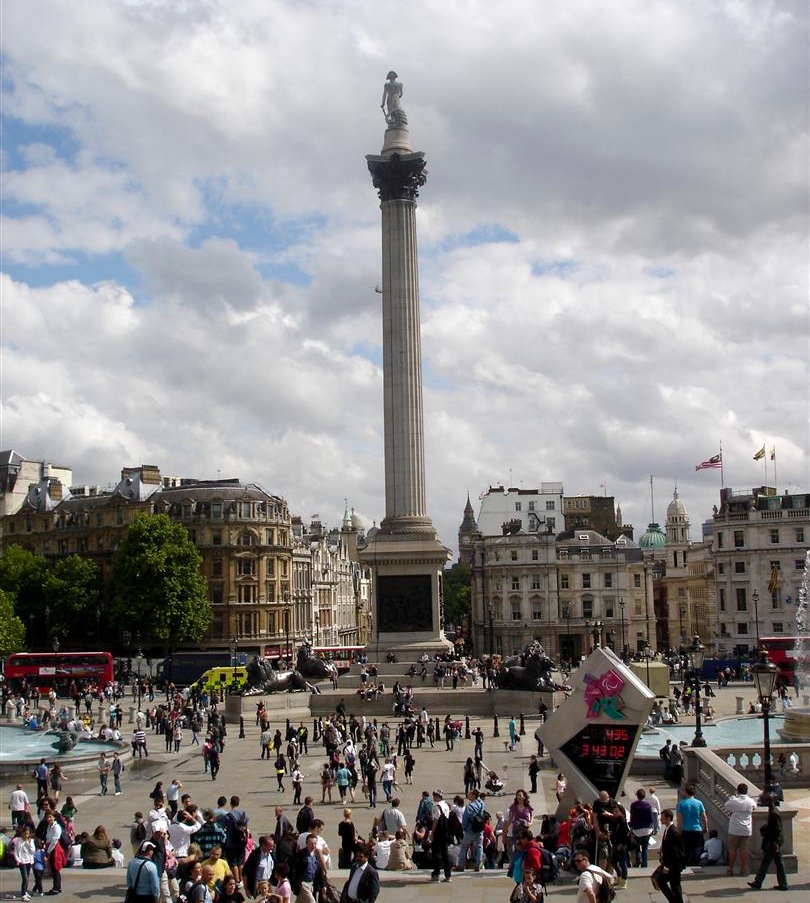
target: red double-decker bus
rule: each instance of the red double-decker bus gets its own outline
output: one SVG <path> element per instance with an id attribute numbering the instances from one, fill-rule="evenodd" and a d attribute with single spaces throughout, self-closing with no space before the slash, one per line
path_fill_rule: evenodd
<path id="1" fill-rule="evenodd" d="M 112 654 L 108 652 L 61 652 L 13 653 L 6 658 L 4 669 L 6 679 L 12 687 L 19 687 L 24 680 L 29 688 L 35 687 L 45 695 L 52 688 L 60 695 L 65 695 L 73 682 L 80 688 L 92 686 L 103 688 L 114 679 Z"/>
<path id="2" fill-rule="evenodd" d="M 797 660 L 797 653 L 796 648 L 797 638 L 792 636 L 774 636 L 770 637 L 759 637 L 758 648 L 767 650 L 770 661 L 777 665 L 779 678 L 789 687 L 793 684 Z"/>

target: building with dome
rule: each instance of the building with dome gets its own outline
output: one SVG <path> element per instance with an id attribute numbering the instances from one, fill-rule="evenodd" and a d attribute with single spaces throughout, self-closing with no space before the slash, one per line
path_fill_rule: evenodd
<path id="1" fill-rule="evenodd" d="M 658 637 L 660 648 L 675 648 L 688 645 L 697 634 L 709 651 L 715 654 L 717 647 L 717 633 L 715 595 L 713 583 L 714 570 L 709 543 L 690 541 L 690 525 L 689 514 L 676 486 L 667 509 L 664 555 L 664 571 L 657 589 Z"/>

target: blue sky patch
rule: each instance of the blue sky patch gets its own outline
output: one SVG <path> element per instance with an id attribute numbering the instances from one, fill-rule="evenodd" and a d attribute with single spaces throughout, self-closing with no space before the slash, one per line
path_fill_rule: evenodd
<path id="1" fill-rule="evenodd" d="M 45 287 L 61 282 L 76 280 L 88 285 L 109 281 L 114 282 L 127 288 L 136 299 L 142 291 L 142 279 L 138 270 L 129 265 L 123 253 L 115 252 L 102 255 L 86 254 L 72 249 L 63 251 L 70 260 L 63 263 L 46 264 L 40 261 L 31 266 L 6 261 L 4 271 L 16 281 L 24 283 L 33 288 Z"/>
<path id="2" fill-rule="evenodd" d="M 669 279 L 675 276 L 677 272 L 674 268 L 663 266 L 657 266 L 653 267 L 648 267 L 643 271 L 648 275 L 660 279 Z"/>
<path id="3" fill-rule="evenodd" d="M 578 261 L 574 260 L 563 260 L 535 261 L 532 265 L 532 275 L 540 277 L 549 275 L 564 278 L 570 276 L 579 269 L 580 265 Z"/>
<path id="4" fill-rule="evenodd" d="M 55 156 L 73 164 L 80 148 L 70 129 L 52 124 L 42 124 L 30 123 L 16 117 L 5 114 L 0 119 L 3 136 L 3 148 L 7 170 L 23 170 L 30 166 L 23 153 L 25 148 L 34 144 L 46 145 L 52 148 Z"/>
<path id="5" fill-rule="evenodd" d="M 473 247 L 486 244 L 507 243 L 519 243 L 519 236 L 497 223 L 480 224 L 467 233 L 461 233 L 449 236 L 441 243 L 440 250 L 445 252 L 460 247 Z"/>

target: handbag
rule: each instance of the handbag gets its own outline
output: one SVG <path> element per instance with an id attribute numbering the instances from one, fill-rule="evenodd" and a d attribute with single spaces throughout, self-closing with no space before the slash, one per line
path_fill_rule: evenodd
<path id="1" fill-rule="evenodd" d="M 659 890 L 659 882 L 658 880 L 661 874 L 662 874 L 663 866 L 659 865 L 653 872 L 650 876 L 650 878 L 652 885 L 655 890 Z"/>
<path id="2" fill-rule="evenodd" d="M 327 880 L 319 892 L 319 903 L 340 903 L 341 896 L 334 884 L 333 884 Z"/>
<path id="3" fill-rule="evenodd" d="M 147 860 L 143 861 L 139 868 L 134 881 L 132 887 L 127 888 L 125 896 L 125 903 L 135 903 L 137 894 L 136 891 L 139 879 Z"/>

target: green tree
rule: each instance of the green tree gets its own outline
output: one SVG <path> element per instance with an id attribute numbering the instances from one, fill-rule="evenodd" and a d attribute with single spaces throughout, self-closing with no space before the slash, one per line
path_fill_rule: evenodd
<path id="1" fill-rule="evenodd" d="M 444 592 L 445 620 L 449 623 L 462 623 L 470 618 L 471 606 L 471 573 L 469 567 L 457 562 L 452 568 L 444 571 Z"/>
<path id="2" fill-rule="evenodd" d="M 112 613 L 120 625 L 138 625 L 142 633 L 168 646 L 187 641 L 196 641 L 203 637 L 212 621 L 212 609 L 207 590 L 207 584 L 201 570 L 202 558 L 183 525 L 174 523 L 165 514 L 155 515 L 139 514 L 118 549 L 113 560 L 112 582 L 113 594 Z"/>
<path id="3" fill-rule="evenodd" d="M 28 625 L 29 642 L 34 642 L 40 637 L 40 645 L 47 646 L 46 627 L 46 586 L 49 574 L 49 565 L 45 558 L 36 555 L 16 544 L 8 547 L 0 560 L 0 589 L 9 594 L 13 601 L 14 613 Z"/>
<path id="4" fill-rule="evenodd" d="M 101 580 L 99 567 L 94 561 L 77 555 L 71 555 L 56 561 L 46 579 L 45 596 L 50 611 L 49 622 L 51 635 L 56 635 L 69 646 L 88 645 L 87 636 L 95 637 L 97 629 L 100 635 L 100 619 L 102 612 L 100 606 Z"/>
<path id="5" fill-rule="evenodd" d="M 6 591 L 0 589 L 0 656 L 4 657 L 8 655 L 25 649 L 26 632 L 24 623 L 14 612 L 14 596 Z"/>

